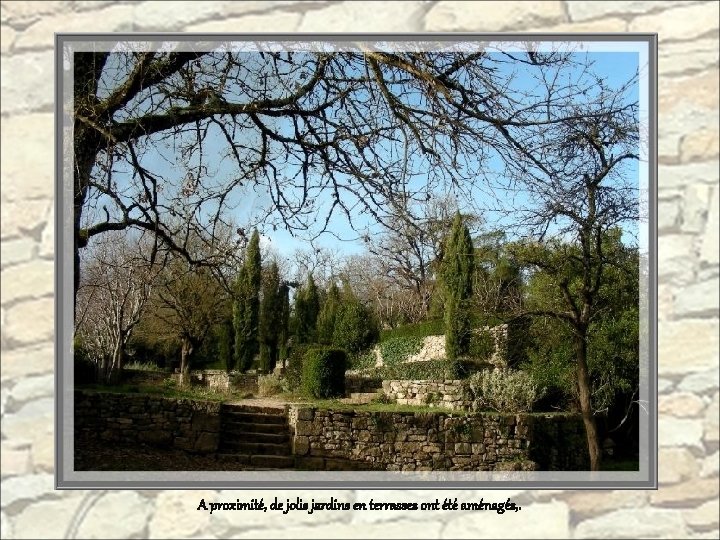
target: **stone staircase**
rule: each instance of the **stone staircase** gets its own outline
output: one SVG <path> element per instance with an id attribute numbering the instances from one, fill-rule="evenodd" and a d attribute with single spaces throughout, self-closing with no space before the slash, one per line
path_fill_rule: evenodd
<path id="1" fill-rule="evenodd" d="M 281 408 L 223 404 L 221 411 L 221 431 L 218 458 L 255 468 L 276 469 L 292 468 L 296 465 L 291 450 L 291 441 L 286 412 Z"/>

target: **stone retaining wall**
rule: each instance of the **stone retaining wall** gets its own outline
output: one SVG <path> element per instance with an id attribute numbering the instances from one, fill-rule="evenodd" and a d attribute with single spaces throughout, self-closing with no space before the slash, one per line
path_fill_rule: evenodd
<path id="1" fill-rule="evenodd" d="M 388 380 L 382 382 L 383 391 L 389 399 L 399 404 L 449 408 L 453 410 L 471 410 L 472 400 L 464 383 L 460 380 L 437 381 L 427 380 Z"/>
<path id="2" fill-rule="evenodd" d="M 174 448 L 196 453 L 213 453 L 217 451 L 220 434 L 220 403 L 182 399 L 174 399 L 143 395 L 99 393 L 84 391 L 75 391 L 75 442 L 89 439 L 133 444 L 142 443 L 163 447 Z"/>
<path id="3" fill-rule="evenodd" d="M 384 381 L 380 378 L 372 377 L 368 377 L 356 374 L 352 374 L 346 373 L 345 380 L 345 390 L 346 394 L 355 393 L 373 392 L 382 387 Z"/>
<path id="4" fill-rule="evenodd" d="M 249 373 L 227 372 L 223 370 L 194 370 L 190 372 L 190 378 L 191 384 L 211 388 L 220 391 L 226 391 L 231 390 L 256 394 L 258 391 L 258 378 L 257 374 Z"/>
<path id="5" fill-rule="evenodd" d="M 499 471 L 520 470 L 587 470 L 588 461 L 582 421 L 579 415 L 563 414 L 534 415 L 528 414 L 515 415 L 484 413 L 462 416 L 439 412 L 408 413 L 323 410 L 291 406 L 290 422 L 294 430 L 293 451 L 298 458 L 298 465 L 304 468 L 325 470 L 359 468 L 382 470 L 465 470 Z"/>

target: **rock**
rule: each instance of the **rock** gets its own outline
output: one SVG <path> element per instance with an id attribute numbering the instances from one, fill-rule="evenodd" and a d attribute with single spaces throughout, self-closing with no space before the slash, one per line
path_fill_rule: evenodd
<path id="1" fill-rule="evenodd" d="M 16 476 L 3 480 L 2 501 L 2 506 L 6 508 L 14 504 L 15 502 L 36 499 L 43 495 L 54 493 L 54 476 L 51 474 L 37 474 L 32 475 Z"/>
<path id="2" fill-rule="evenodd" d="M 152 511 L 152 506 L 149 501 L 132 491 L 124 491 L 120 492 L 111 492 L 101 497 L 95 505 L 91 507 L 79 527 L 77 533 L 78 538 L 106 538 L 110 535 L 116 538 L 124 538 L 144 535 L 148 520 Z M 201 517 L 192 514 L 194 520 Z"/>
<path id="3" fill-rule="evenodd" d="M 205 500 L 206 504 L 218 501 L 217 492 L 207 491 L 166 491 L 159 494 L 155 500 L 155 507 L 148 526 L 149 534 L 148 538 L 171 538 L 190 537 L 200 531 L 205 531 L 212 516 L 209 511 L 194 511 L 201 500 Z M 189 501 L 193 511 L 188 511 Z"/>
<path id="4" fill-rule="evenodd" d="M 580 522 L 575 529 L 574 538 L 590 538 L 594 539 L 617 538 L 629 539 L 644 538 L 687 538 L 687 529 L 680 514 L 672 510 L 648 508 L 639 508 L 637 509 L 625 509 L 612 512 L 599 517 Z"/>
<path id="5" fill-rule="evenodd" d="M 15 517 L 16 536 L 7 536 L 3 533 L 3 538 L 22 538 L 35 539 L 48 537 L 48 532 L 52 531 L 59 535 L 64 535 L 75 518 L 77 510 L 83 502 L 83 497 L 67 497 L 56 500 L 41 500 L 28 505 L 20 514 Z"/>

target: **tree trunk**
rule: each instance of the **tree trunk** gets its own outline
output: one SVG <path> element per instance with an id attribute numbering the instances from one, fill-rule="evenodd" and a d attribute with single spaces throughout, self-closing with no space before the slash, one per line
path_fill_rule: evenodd
<path id="1" fill-rule="evenodd" d="M 590 460 L 590 467 L 591 471 L 596 471 L 600 470 L 601 458 L 601 451 L 597 428 L 592 409 L 590 384 L 587 360 L 587 333 L 585 331 L 580 335 L 576 335 L 575 339 L 576 357 L 576 368 L 578 392 L 581 412 L 585 428 Z"/>
<path id="2" fill-rule="evenodd" d="M 106 382 L 113 384 L 119 383 L 121 380 L 124 356 L 124 348 L 121 341 L 116 346 L 113 352 L 112 359 L 110 363 L 110 368 L 108 373 Z"/>
<path id="3" fill-rule="evenodd" d="M 193 350 L 193 346 L 190 340 L 184 337 L 182 341 L 181 352 L 180 383 L 180 386 L 183 387 L 189 385 L 190 380 L 189 371 L 189 364 L 190 356 Z"/>

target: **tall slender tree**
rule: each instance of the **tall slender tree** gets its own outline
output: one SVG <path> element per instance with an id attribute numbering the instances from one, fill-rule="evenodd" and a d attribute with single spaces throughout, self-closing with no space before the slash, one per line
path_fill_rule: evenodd
<path id="1" fill-rule="evenodd" d="M 447 241 L 443 262 L 443 282 L 445 290 L 445 304 L 446 354 L 449 359 L 453 360 L 467 353 L 470 345 L 471 327 L 470 306 L 472 295 L 472 278 L 474 270 L 474 250 L 469 231 L 459 211 L 455 215 L 452 229 Z"/>
<path id="2" fill-rule="evenodd" d="M 287 358 L 289 334 L 290 305 L 289 302 L 289 286 L 286 282 L 282 282 L 279 288 L 278 299 L 280 310 L 278 333 L 278 337 L 279 359 L 282 363 L 282 367 L 285 368 L 285 359 Z"/>
<path id="3" fill-rule="evenodd" d="M 308 274 L 307 282 L 297 293 L 295 306 L 296 332 L 298 343 L 312 343 L 316 340 L 317 318 L 320 310 L 319 293 L 312 274 Z"/>
<path id="4" fill-rule="evenodd" d="M 255 229 L 248 244 L 244 263 L 237 282 L 234 314 L 235 336 L 235 356 L 237 368 L 242 371 L 249 369 L 252 365 L 255 357 L 259 350 L 258 334 L 261 278 L 261 257 L 259 245 L 259 233 Z"/>
<path id="5" fill-rule="evenodd" d="M 333 339 L 333 334 L 338 311 L 341 305 L 341 295 L 336 283 L 333 282 L 328 291 L 327 296 L 318 316 L 317 323 L 317 334 L 319 342 L 325 344 L 331 344 Z"/>
<path id="6" fill-rule="evenodd" d="M 260 309 L 259 339 L 260 351 L 260 367 L 263 372 L 270 372 L 275 367 L 278 357 L 278 343 L 281 309 L 279 291 L 280 286 L 279 271 L 277 264 L 273 261 L 268 268 L 263 280 L 262 291 L 262 297 Z"/>

